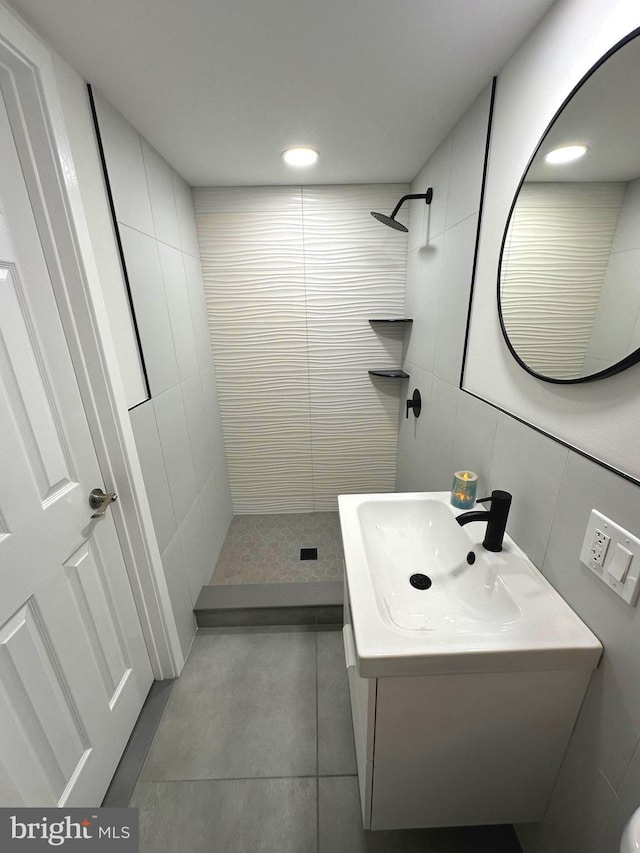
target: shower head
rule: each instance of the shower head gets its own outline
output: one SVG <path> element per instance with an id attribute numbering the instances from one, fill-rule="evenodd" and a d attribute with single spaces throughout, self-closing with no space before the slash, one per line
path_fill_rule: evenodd
<path id="1" fill-rule="evenodd" d="M 381 213 L 372 211 L 371 214 L 375 219 L 384 224 L 396 230 L 404 232 L 408 232 L 408 228 L 403 224 L 399 222 L 392 217 Z"/>
<path id="2" fill-rule="evenodd" d="M 432 188 L 428 188 L 425 194 L 412 194 L 404 195 L 399 201 L 392 212 L 390 216 L 373 211 L 370 213 L 374 218 L 380 222 L 396 230 L 404 232 L 408 232 L 408 228 L 396 220 L 396 216 L 400 208 L 405 201 L 412 199 L 424 199 L 426 204 L 430 204 L 433 196 L 433 192 Z"/>

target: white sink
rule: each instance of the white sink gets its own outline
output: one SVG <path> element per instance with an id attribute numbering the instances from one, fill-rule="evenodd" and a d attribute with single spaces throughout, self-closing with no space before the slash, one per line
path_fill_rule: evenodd
<path id="1" fill-rule="evenodd" d="M 599 642 L 507 534 L 501 553 L 492 553 L 481 547 L 487 523 L 473 522 L 461 527 L 454 518 L 463 512 L 449 505 L 450 492 L 344 495 L 338 497 L 358 672 L 364 677 L 442 673 L 594 668 L 603 650 Z M 413 574 L 427 575 L 432 585 L 427 589 L 416 589 L 408 581 Z"/>

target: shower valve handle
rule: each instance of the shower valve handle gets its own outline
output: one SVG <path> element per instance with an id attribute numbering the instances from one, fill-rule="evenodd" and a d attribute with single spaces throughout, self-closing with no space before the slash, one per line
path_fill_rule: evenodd
<path id="1" fill-rule="evenodd" d="M 413 410 L 413 414 L 417 419 L 420 415 L 421 411 L 421 396 L 419 390 L 415 389 L 413 393 L 412 398 L 406 401 L 406 419 L 408 419 L 410 409 Z"/>

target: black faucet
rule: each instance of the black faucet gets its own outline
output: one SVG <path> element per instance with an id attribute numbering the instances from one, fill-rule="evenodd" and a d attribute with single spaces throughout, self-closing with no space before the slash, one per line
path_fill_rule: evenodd
<path id="1" fill-rule="evenodd" d="M 510 493 L 500 490 L 493 490 L 490 497 L 478 499 L 477 503 L 491 502 L 489 511 L 470 511 L 457 516 L 456 521 L 462 526 L 473 521 L 486 521 L 487 525 L 485 537 L 482 544 L 485 549 L 494 552 L 502 551 L 502 545 L 512 498 Z"/>

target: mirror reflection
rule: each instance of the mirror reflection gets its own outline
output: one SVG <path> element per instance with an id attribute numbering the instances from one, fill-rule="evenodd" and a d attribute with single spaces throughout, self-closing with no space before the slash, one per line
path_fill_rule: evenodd
<path id="1" fill-rule="evenodd" d="M 556 118 L 540 144 L 517 195 L 505 235 L 499 278 L 499 300 L 503 330 L 512 351 L 525 368 L 544 379 L 559 382 L 575 382 L 610 375 L 640 359 L 640 85 L 640 38 L 633 39 L 612 54 L 583 83 Z M 583 150 L 566 151 L 569 145 Z"/>

